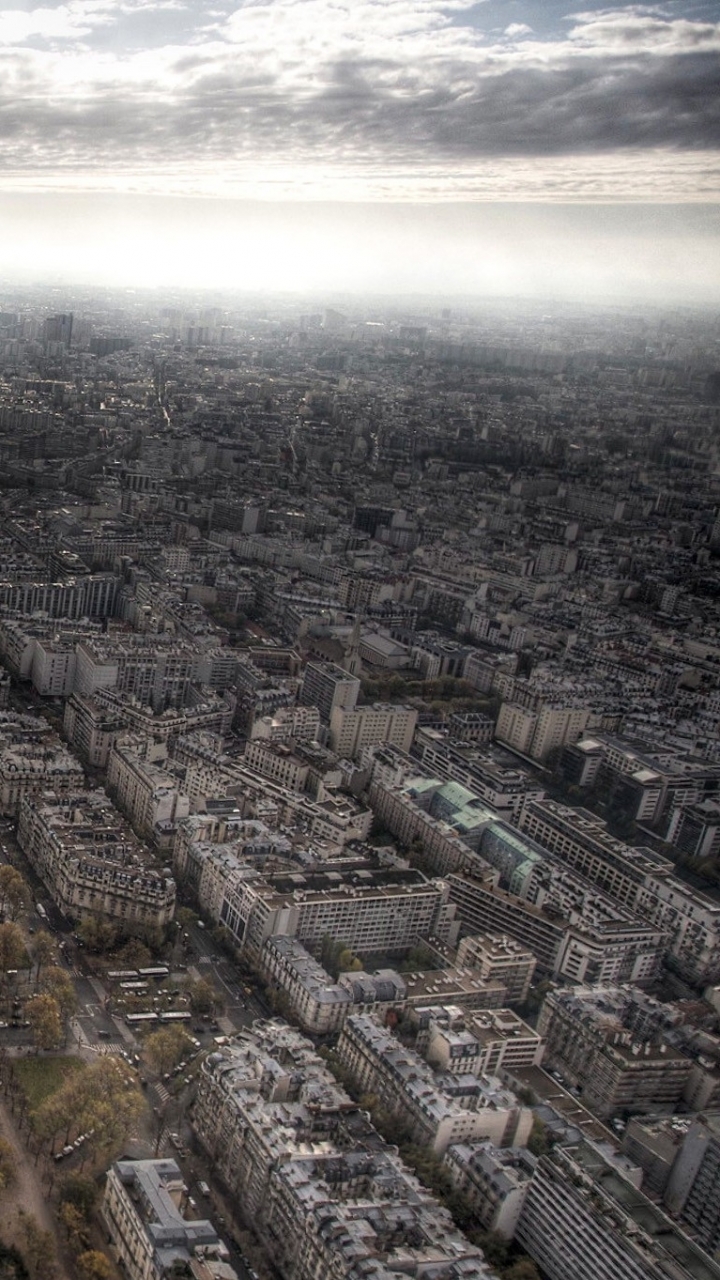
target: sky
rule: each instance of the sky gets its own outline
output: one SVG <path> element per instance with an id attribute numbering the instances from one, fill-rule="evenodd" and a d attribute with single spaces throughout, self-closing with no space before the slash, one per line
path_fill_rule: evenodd
<path id="1" fill-rule="evenodd" d="M 0 279 L 27 278 L 101 283 L 378 292 L 548 295 L 718 304 L 720 288 L 720 6 L 719 0 L 667 0 L 662 5 L 583 6 L 566 0 L 135 0 L 77 0 L 40 4 L 0 2 Z"/>

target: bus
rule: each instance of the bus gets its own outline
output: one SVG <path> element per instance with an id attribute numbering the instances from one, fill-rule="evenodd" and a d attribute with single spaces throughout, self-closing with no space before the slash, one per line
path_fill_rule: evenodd
<path id="1" fill-rule="evenodd" d="M 172 1023 L 187 1022 L 191 1021 L 192 1015 L 189 1011 L 162 1011 L 159 1015 L 160 1021 L 164 1023 Z"/>
<path id="2" fill-rule="evenodd" d="M 125 1021 L 127 1025 L 131 1027 L 136 1026 L 150 1025 L 158 1020 L 158 1016 L 156 1012 L 143 1012 L 141 1013 L 130 1013 L 125 1015 Z"/>
<path id="3" fill-rule="evenodd" d="M 155 979 L 159 980 L 169 976 L 169 967 L 164 965 L 160 966 L 141 968 L 138 971 L 139 976 L 144 979 Z"/>
<path id="4" fill-rule="evenodd" d="M 148 993 L 149 989 L 148 983 L 140 981 L 129 981 L 118 984 L 120 991 L 130 994 L 139 995 Z"/>
<path id="5" fill-rule="evenodd" d="M 129 970 L 109 971 L 107 975 L 107 979 L 114 982 L 131 981 L 137 979 L 139 975 L 137 970 L 131 969 Z"/>

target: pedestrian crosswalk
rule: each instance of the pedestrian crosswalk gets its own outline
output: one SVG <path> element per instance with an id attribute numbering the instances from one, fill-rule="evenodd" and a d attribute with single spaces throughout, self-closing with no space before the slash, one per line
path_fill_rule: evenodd
<path id="1" fill-rule="evenodd" d="M 158 1082 L 152 1086 L 161 1104 L 165 1104 L 169 1100 L 171 1095 L 162 1083 Z"/>
<path id="2" fill-rule="evenodd" d="M 112 1041 L 88 1045 L 100 1056 L 104 1056 L 108 1055 L 115 1056 L 120 1056 L 125 1050 L 125 1044 L 121 1041 Z"/>

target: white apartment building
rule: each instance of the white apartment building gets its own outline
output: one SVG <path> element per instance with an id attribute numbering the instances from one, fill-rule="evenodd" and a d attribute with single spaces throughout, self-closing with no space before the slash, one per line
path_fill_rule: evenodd
<path id="1" fill-rule="evenodd" d="M 349 710 L 355 707 L 360 690 L 360 681 L 342 668 L 330 662 L 309 662 L 305 669 L 298 700 L 303 706 L 315 706 L 318 710 L 322 720 L 326 725 L 330 722 L 333 710 L 340 707 Z"/>
<path id="2" fill-rule="evenodd" d="M 107 785 L 119 809 L 128 819 L 137 833 L 144 839 L 167 845 L 178 822 L 190 814 L 190 800 L 183 790 L 182 779 L 161 767 L 167 760 L 167 747 L 139 735 L 125 734 L 116 738 L 108 760 Z"/>
<path id="3" fill-rule="evenodd" d="M 282 743 L 273 743 L 261 740 L 248 742 L 244 755 L 244 763 L 250 768 L 292 791 L 303 792 L 307 781 L 309 770 L 309 765 L 293 754 L 289 747 Z"/>
<path id="4" fill-rule="evenodd" d="M 371 706 L 354 707 L 350 709 L 338 705 L 331 713 L 329 743 L 331 749 L 343 758 L 356 759 L 364 747 L 387 744 L 406 752 L 410 750 L 417 721 L 417 710 L 402 706 L 376 703 Z"/>
<path id="5" fill-rule="evenodd" d="M 456 1144 L 448 1148 L 442 1160 L 456 1187 L 468 1199 L 481 1226 L 487 1231 L 492 1231 L 507 1239 L 513 1238 L 524 1200 L 537 1160 L 527 1149 L 519 1147 L 499 1148 L 489 1142 Z"/>
<path id="6" fill-rule="evenodd" d="M 698 985 L 706 985 L 720 980 L 720 904 L 671 875 L 672 864 L 649 849 L 629 846 L 611 836 L 602 821 L 586 810 L 576 810 L 549 800 L 533 801 L 526 805 L 519 822 L 520 829 L 588 880 L 602 885 L 603 891 L 639 917 L 650 921 L 668 934 L 668 961 L 687 980 Z"/>
<path id="7" fill-rule="evenodd" d="M 463 1019 L 462 1029 L 455 1028 L 450 1024 L 431 1023 L 426 1057 L 435 1070 L 455 1074 L 479 1074 L 491 1076 L 539 1065 L 542 1060 L 544 1045 L 542 1037 L 510 1009 L 493 1009 L 474 1012 Z"/>
<path id="8" fill-rule="evenodd" d="M 552 751 L 568 743 L 573 743 L 585 731 L 591 716 L 590 708 L 583 707 L 570 707 L 542 704 L 535 712 L 512 702 L 504 702 L 501 707 L 496 726 L 495 735 L 498 741 L 519 752 L 539 761 L 545 761 Z"/>

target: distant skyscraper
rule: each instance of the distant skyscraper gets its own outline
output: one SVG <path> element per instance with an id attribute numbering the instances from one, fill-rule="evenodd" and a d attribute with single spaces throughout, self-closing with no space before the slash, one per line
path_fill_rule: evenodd
<path id="1" fill-rule="evenodd" d="M 73 313 L 64 313 L 53 316 L 48 316 L 44 322 L 43 329 L 43 340 L 47 343 L 61 343 L 66 346 L 70 346 L 73 322 Z"/>

